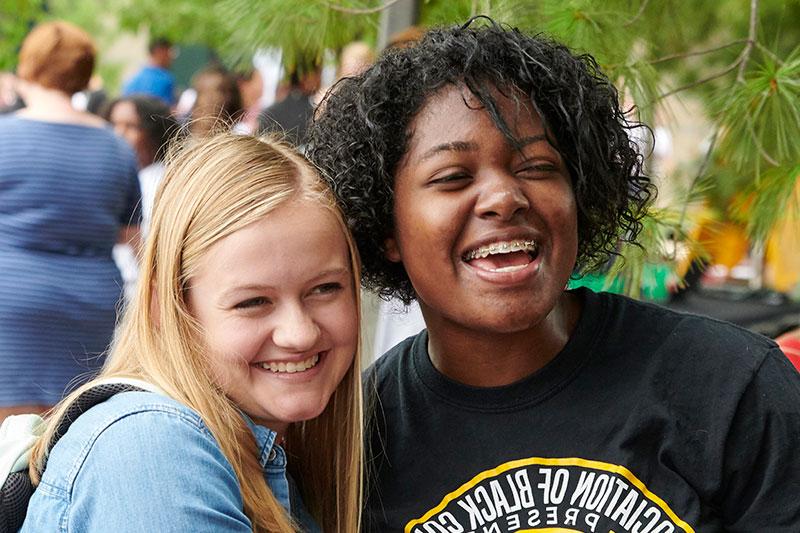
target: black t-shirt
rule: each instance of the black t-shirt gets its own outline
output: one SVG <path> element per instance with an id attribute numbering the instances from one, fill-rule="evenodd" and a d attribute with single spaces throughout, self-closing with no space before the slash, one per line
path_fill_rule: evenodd
<path id="1" fill-rule="evenodd" d="M 499 388 L 474 388 L 450 380 L 433 368 L 427 353 L 427 335 L 425 331 L 393 348 L 367 372 L 368 468 L 365 530 L 376 532 L 443 533 L 553 531 L 665 533 L 695 531 L 800 532 L 800 376 L 772 341 L 726 323 L 671 311 L 615 295 L 578 290 L 585 307 L 576 329 L 561 353 L 544 368 L 519 382 Z"/>

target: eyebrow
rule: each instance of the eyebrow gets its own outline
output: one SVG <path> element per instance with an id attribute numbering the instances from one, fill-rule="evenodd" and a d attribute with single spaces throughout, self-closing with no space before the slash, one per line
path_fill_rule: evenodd
<path id="1" fill-rule="evenodd" d="M 477 150 L 478 146 L 475 142 L 453 141 L 437 145 L 425 152 L 419 159 L 419 161 L 424 161 L 442 152 L 467 152 Z M 539 134 L 523 138 L 518 140 L 519 146 L 523 147 L 542 141 L 549 142 L 545 134 Z"/>
<path id="2" fill-rule="evenodd" d="M 465 152 L 477 150 L 478 146 L 476 143 L 460 141 L 455 141 L 453 142 L 443 143 L 433 147 L 424 153 L 419 159 L 419 161 L 424 161 L 442 152 L 446 152 L 450 151 L 455 152 Z"/>
<path id="3" fill-rule="evenodd" d="M 518 141 L 520 146 L 523 147 L 532 144 L 544 141 L 550 143 L 547 137 L 544 133 L 535 135 L 523 138 Z"/>
<path id="4" fill-rule="evenodd" d="M 253 284 L 238 285 L 226 291 L 222 294 L 222 298 L 227 298 L 240 292 L 253 291 L 262 291 L 276 288 L 269 285 L 255 283 Z M 348 268 L 332 268 L 321 272 L 309 280 L 309 283 L 313 283 L 319 280 L 332 276 L 349 276 L 352 271 Z"/>

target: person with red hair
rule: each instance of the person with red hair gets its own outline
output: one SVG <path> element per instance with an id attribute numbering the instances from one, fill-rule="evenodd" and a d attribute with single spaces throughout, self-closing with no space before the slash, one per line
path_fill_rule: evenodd
<path id="1" fill-rule="evenodd" d="M 130 147 L 100 117 L 72 108 L 71 96 L 87 86 L 95 64 L 96 48 L 90 36 L 84 30 L 62 20 L 40 24 L 25 38 L 19 54 L 17 90 L 27 105 L 23 110 L 0 117 L 0 420 L 12 414 L 47 410 L 71 387 L 80 383 L 101 366 L 114 330 L 122 280 L 111 254 L 114 243 L 138 238 L 140 194 L 135 157 Z"/>

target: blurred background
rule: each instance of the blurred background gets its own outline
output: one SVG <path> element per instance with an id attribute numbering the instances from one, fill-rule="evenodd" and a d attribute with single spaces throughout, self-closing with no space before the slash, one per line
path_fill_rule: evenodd
<path id="1" fill-rule="evenodd" d="M 216 95 L 210 113 L 221 116 L 223 107 L 242 132 L 264 132 L 276 125 L 300 146 L 306 120 L 336 78 L 357 73 L 387 46 L 409 46 L 428 26 L 463 22 L 478 14 L 530 32 L 551 34 L 577 51 L 591 53 L 616 85 L 632 119 L 650 126 L 631 130 L 647 157 L 646 168 L 659 186 L 659 196 L 646 223 L 641 247 L 620 246 L 620 255 L 602 271 L 575 277 L 574 284 L 619 292 L 727 320 L 776 338 L 800 326 L 800 58 L 800 0 L 721 0 L 714 2 L 688 2 L 684 0 L 175 0 L 0 0 L 0 108 L 10 111 L 21 105 L 13 91 L 13 76 L 21 41 L 38 21 L 66 19 L 90 33 L 97 43 L 99 61 L 89 89 L 72 97 L 75 106 L 97 110 L 126 91 L 126 86 L 153 58 L 148 46 L 161 39 L 169 48 L 167 69 L 175 80 L 169 109 L 178 122 L 203 125 L 200 110 L 209 90 Z M 367 350 L 378 353 L 421 326 L 419 320 L 398 305 L 369 299 L 365 305 Z"/>

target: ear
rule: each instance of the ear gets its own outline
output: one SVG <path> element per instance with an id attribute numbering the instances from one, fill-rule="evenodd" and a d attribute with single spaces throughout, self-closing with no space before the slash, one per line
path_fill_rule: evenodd
<path id="1" fill-rule="evenodd" d="M 400 252 L 396 239 L 393 237 L 387 237 L 384 242 L 385 254 L 384 254 L 387 259 L 392 262 L 398 263 L 402 262 L 402 258 Z"/>

